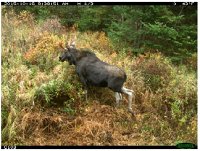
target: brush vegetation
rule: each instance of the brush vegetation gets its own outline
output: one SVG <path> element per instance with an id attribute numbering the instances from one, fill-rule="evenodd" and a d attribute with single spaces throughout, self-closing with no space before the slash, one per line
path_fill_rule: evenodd
<path id="1" fill-rule="evenodd" d="M 35 22 L 34 15 L 27 11 L 22 11 L 17 14 L 13 11 L 9 11 L 2 15 L 1 62 L 1 131 L 2 145 L 112 145 L 173 145 L 177 142 L 188 142 L 197 144 L 197 72 L 191 66 L 181 65 L 174 65 L 170 59 L 157 50 L 154 52 L 146 51 L 146 53 L 135 55 L 131 52 L 123 49 L 116 51 L 116 46 L 112 44 L 109 38 L 101 31 L 91 31 L 81 32 L 73 28 L 67 28 L 63 26 L 58 18 L 49 18 L 39 22 Z M 125 95 L 118 109 L 115 109 L 115 102 L 114 93 L 107 88 L 99 88 L 89 84 L 88 91 L 88 101 L 84 100 L 84 95 L 83 88 L 76 73 L 74 66 L 69 66 L 67 62 L 59 62 L 58 58 L 62 52 L 66 44 L 66 40 L 75 40 L 77 41 L 77 49 L 91 49 L 101 60 L 124 68 L 127 74 L 127 79 L 125 86 L 130 89 L 134 90 L 134 95 L 132 107 L 135 113 L 135 119 L 133 119 L 126 108 L 128 100 Z M 195 54 L 190 60 L 195 67 L 196 61 Z"/>

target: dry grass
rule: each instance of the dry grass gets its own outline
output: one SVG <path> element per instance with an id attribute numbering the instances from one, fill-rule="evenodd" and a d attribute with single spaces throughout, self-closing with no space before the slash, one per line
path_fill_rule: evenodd
<path id="1" fill-rule="evenodd" d="M 91 101 L 87 108 L 80 114 L 73 116 L 66 115 L 55 108 L 49 108 L 44 111 L 40 111 L 38 107 L 31 109 L 27 107 L 23 109 L 20 113 L 19 117 L 15 121 L 15 129 L 19 135 L 14 136 L 15 144 L 32 145 L 42 145 L 71 146 L 86 145 L 90 146 L 92 145 L 97 146 L 106 145 L 110 146 L 115 145 L 125 146 L 132 145 L 130 146 L 145 145 L 171 145 L 175 142 L 177 137 L 169 125 L 163 125 L 164 124 L 162 120 L 155 116 L 149 116 L 155 114 L 154 111 L 144 113 L 140 113 L 140 110 L 135 110 L 137 118 L 133 119 L 124 106 L 125 102 L 122 103 L 121 107 L 117 110 L 109 105 L 103 105 L 98 101 Z M 163 127 L 152 130 L 150 134 L 148 128 L 155 124 L 162 125 Z M 166 129 L 171 130 L 169 135 L 166 133 Z M 82 103 L 83 107 L 85 105 Z"/>
<path id="2" fill-rule="evenodd" d="M 15 127 L 19 134 L 22 134 L 14 137 L 15 143 L 19 142 L 20 144 L 27 145 L 61 145 L 66 146 L 70 145 L 74 146 L 81 145 L 126 145 L 148 145 L 148 142 L 151 142 L 151 145 L 157 145 L 156 139 L 159 140 L 160 138 L 156 138 L 150 135 L 146 135 L 140 132 L 141 125 L 136 124 L 140 121 L 132 119 L 128 112 L 124 112 L 123 109 L 115 110 L 110 106 L 106 105 L 100 105 L 96 100 L 92 106 L 86 108 L 83 114 L 72 117 L 73 116 L 67 116 L 62 113 L 56 113 L 57 109 L 48 109 L 44 112 L 40 111 L 36 108 L 32 109 L 28 108 L 24 108 L 20 113 L 20 115 L 15 122 Z"/>

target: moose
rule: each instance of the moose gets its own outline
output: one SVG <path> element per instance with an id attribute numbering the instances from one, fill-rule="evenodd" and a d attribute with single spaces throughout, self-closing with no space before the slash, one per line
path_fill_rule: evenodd
<path id="1" fill-rule="evenodd" d="M 76 69 L 76 73 L 77 73 L 83 86 L 83 88 L 85 93 L 86 101 L 87 99 L 87 93 L 88 89 L 87 85 L 87 81 L 93 84 L 94 85 L 101 87 L 107 87 L 113 91 L 115 92 L 116 104 L 116 108 L 118 108 L 119 104 L 122 100 L 122 93 L 128 95 L 128 111 L 134 115 L 134 113 L 131 107 L 132 101 L 132 95 L 134 91 L 126 88 L 123 85 L 126 80 L 127 77 L 125 71 L 121 68 L 117 66 L 108 64 L 108 63 L 101 61 L 94 53 L 89 50 L 77 50 L 75 47 L 75 41 L 73 41 L 71 45 L 68 43 L 66 44 L 66 48 L 64 48 L 64 52 L 62 54 L 59 58 L 59 61 L 63 62 L 66 61 L 71 65 L 75 65 Z"/>

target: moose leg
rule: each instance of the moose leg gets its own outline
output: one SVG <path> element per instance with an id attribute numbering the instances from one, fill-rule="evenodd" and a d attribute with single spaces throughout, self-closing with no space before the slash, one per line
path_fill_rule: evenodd
<path id="1" fill-rule="evenodd" d="M 84 90 L 86 100 L 87 102 L 87 84 L 85 79 L 83 78 L 85 77 L 79 76 L 82 84 L 83 84 Z"/>
<path id="2" fill-rule="evenodd" d="M 129 112 L 131 112 L 134 116 L 134 113 L 131 107 L 132 101 L 132 93 L 135 92 L 129 89 L 125 89 L 127 88 L 122 87 L 122 89 L 121 89 L 123 93 L 128 95 L 128 108 Z"/>
<path id="3" fill-rule="evenodd" d="M 118 108 L 119 104 L 122 100 L 122 98 L 121 93 L 115 92 L 116 104 L 116 108 Z"/>

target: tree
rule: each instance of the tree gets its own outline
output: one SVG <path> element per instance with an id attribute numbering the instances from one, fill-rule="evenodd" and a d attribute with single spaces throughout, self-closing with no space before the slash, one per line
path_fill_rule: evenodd
<path id="1" fill-rule="evenodd" d="M 197 20 L 196 22 L 197 14 L 197 7 L 195 6 L 186 7 L 172 6 L 114 6 L 113 9 L 114 12 L 111 17 L 112 22 L 109 28 L 108 35 L 111 39 L 113 43 L 117 46 L 118 50 L 125 48 L 130 50 L 134 53 L 142 53 L 146 51 L 159 51 L 166 55 L 170 57 L 172 61 L 178 62 L 182 62 L 186 57 L 190 57 L 192 54 L 197 52 Z"/>
<path id="2" fill-rule="evenodd" d="M 111 10 L 112 12 L 112 7 L 108 6 L 91 6 L 93 7 L 88 6 L 86 7 L 79 7 L 78 13 L 79 11 L 80 16 L 79 20 L 77 20 L 79 26 L 79 30 L 81 31 L 85 31 L 90 30 L 94 31 L 106 29 L 110 21 L 110 20 L 108 15 Z"/>
<path id="3" fill-rule="evenodd" d="M 151 5 L 147 6 L 127 5 L 120 6 L 114 5 L 116 6 L 28 6 L 12 7 L 15 12 L 19 13 L 24 10 L 30 11 L 30 12 L 35 14 L 35 18 L 37 21 L 44 20 L 50 18 L 55 17 L 59 18 L 61 23 L 66 27 L 70 27 L 76 24 L 79 30 L 83 32 L 88 30 L 97 31 L 105 31 L 108 36 L 116 47 L 116 51 L 124 51 L 131 50 L 135 54 L 149 52 L 159 51 L 166 55 L 170 57 L 172 61 L 181 63 L 186 58 L 190 57 L 197 52 L 197 6 L 167 6 L 163 5 L 159 6 L 155 6 Z M 5 10 L 9 11 L 10 7 L 8 6 Z"/>

